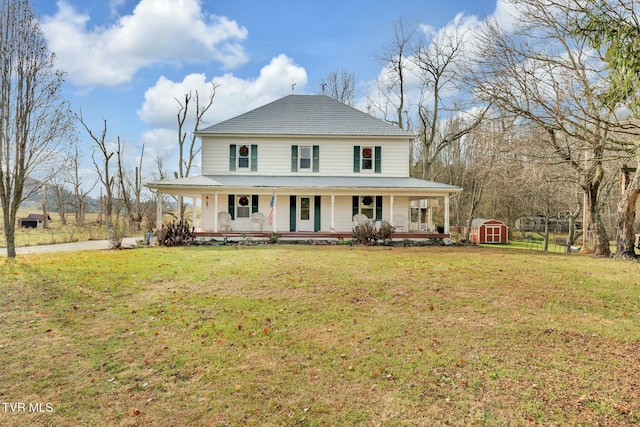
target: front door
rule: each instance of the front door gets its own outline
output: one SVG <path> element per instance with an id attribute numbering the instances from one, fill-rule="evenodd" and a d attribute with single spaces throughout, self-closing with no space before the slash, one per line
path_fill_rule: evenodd
<path id="1" fill-rule="evenodd" d="M 298 230 L 304 232 L 310 232 L 314 231 L 314 222 L 313 197 L 305 196 L 300 196 L 298 202 L 299 209 L 298 210 Z"/>

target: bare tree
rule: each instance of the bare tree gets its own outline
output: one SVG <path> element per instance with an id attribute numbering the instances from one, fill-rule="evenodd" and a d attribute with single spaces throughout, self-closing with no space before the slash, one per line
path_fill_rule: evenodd
<path id="1" fill-rule="evenodd" d="M 614 0 L 597 2 L 573 0 L 569 2 L 575 17 L 573 33 L 585 40 L 599 52 L 609 71 L 600 97 L 605 103 L 613 108 L 622 105 L 632 114 L 631 120 L 626 125 L 636 128 L 636 157 L 640 152 L 640 146 L 637 142 L 638 136 L 638 117 L 640 113 L 640 93 L 638 89 L 640 82 L 640 49 L 637 41 L 640 36 L 640 21 L 634 1 L 622 0 Z M 635 248 L 635 225 L 637 202 L 640 195 L 640 168 L 628 168 L 624 166 L 621 172 L 621 194 L 617 209 L 616 244 L 616 258 L 636 259 Z"/>
<path id="2" fill-rule="evenodd" d="M 419 176 L 423 179 L 437 179 L 438 171 L 433 170 L 435 163 L 439 161 L 442 152 L 455 141 L 468 134 L 482 122 L 488 107 L 475 108 L 468 101 L 468 94 L 461 89 L 465 84 L 465 79 L 468 73 L 466 69 L 468 61 L 465 49 L 467 35 L 460 27 L 454 27 L 420 42 L 411 59 L 415 66 L 415 71 L 418 75 L 420 84 L 420 96 L 417 113 L 419 124 L 419 162 L 421 166 Z M 460 111 L 467 111 L 463 115 Z"/>
<path id="3" fill-rule="evenodd" d="M 356 94 L 355 87 L 355 74 L 344 69 L 339 71 L 337 70 L 330 73 L 320 81 L 320 85 L 321 93 L 329 96 L 347 105 L 352 106 L 355 104 L 355 98 Z"/>
<path id="4" fill-rule="evenodd" d="M 37 174 L 50 169 L 47 164 L 54 162 L 59 153 L 66 151 L 70 138 L 66 138 L 73 130 L 73 122 L 70 118 L 68 105 L 61 98 L 63 73 L 55 68 L 54 54 L 49 51 L 37 17 L 26 0 L 0 0 L 0 202 L 2 206 L 7 252 L 9 258 L 15 258 L 15 232 L 17 211 L 22 201 L 29 196 L 30 191 L 25 189 L 25 181 L 29 178 L 35 178 Z M 40 181 L 46 181 L 48 177 L 39 176 Z"/>
<path id="5" fill-rule="evenodd" d="M 113 210 L 113 195 L 115 187 L 115 178 L 110 171 L 110 162 L 115 152 L 108 147 L 106 139 L 107 131 L 107 120 L 103 119 L 103 128 L 99 135 L 95 134 L 88 126 L 84 120 L 82 112 L 77 117 L 78 119 L 96 145 L 92 154 L 92 160 L 101 183 L 105 191 L 104 206 L 102 206 L 105 212 L 107 222 L 112 218 Z M 99 149 L 100 156 L 99 160 L 96 160 L 95 148 Z M 100 202 L 103 202 L 101 194 Z"/>
<path id="6" fill-rule="evenodd" d="M 409 59 L 413 52 L 411 44 L 417 29 L 417 24 L 408 25 L 403 20 L 398 20 L 393 23 L 393 38 L 378 56 L 378 60 L 384 64 L 384 75 L 378 82 L 378 88 L 377 95 L 384 99 L 368 99 L 370 106 L 378 109 L 383 113 L 386 120 L 404 130 L 408 126 L 406 117 L 408 108 L 406 90 L 408 69 L 411 65 Z M 388 113 L 387 108 L 394 110 L 392 114 Z"/>
<path id="7" fill-rule="evenodd" d="M 127 172 L 123 163 L 124 151 L 124 147 L 118 136 L 117 145 L 118 186 L 121 198 L 125 206 L 129 219 L 131 231 L 136 232 L 140 231 L 142 221 L 144 217 L 146 206 L 141 202 L 141 198 L 143 186 L 141 171 L 144 154 L 144 143 L 142 146 L 140 154 L 139 165 L 135 167 L 133 174 Z"/>
<path id="8" fill-rule="evenodd" d="M 96 180 L 88 188 L 84 188 L 84 183 L 80 171 L 81 154 L 76 144 L 75 151 L 75 155 L 71 158 L 72 166 L 71 182 L 74 192 L 74 204 L 76 225 L 80 227 L 84 226 L 85 216 L 85 205 L 88 195 L 100 181 Z"/>
<path id="9" fill-rule="evenodd" d="M 597 96 L 597 87 L 594 78 L 601 70 L 589 47 L 572 35 L 570 29 L 572 18 L 569 12 L 536 0 L 513 0 L 519 15 L 515 29 L 507 31 L 493 22 L 488 22 L 480 40 L 483 50 L 476 81 L 477 94 L 499 106 L 501 110 L 538 128 L 543 142 L 552 149 L 554 161 L 568 164 L 577 172 L 585 198 L 584 208 L 587 212 L 594 240 L 594 252 L 599 255 L 609 255 L 609 244 L 600 209 L 600 196 L 605 172 L 604 163 L 612 152 L 617 156 L 625 155 L 630 146 L 617 142 L 611 130 L 615 125 L 615 116 L 611 110 L 603 107 Z"/>
<path id="10" fill-rule="evenodd" d="M 189 114 L 190 103 L 192 102 L 194 95 L 190 92 L 184 95 L 184 101 L 175 99 L 180 107 L 177 114 L 178 128 L 179 161 L 177 174 L 179 178 L 188 177 L 194 164 L 195 159 L 202 149 L 196 146 L 196 133 L 204 122 L 203 118 L 206 113 L 213 104 L 218 85 L 212 83 L 210 87 L 210 91 L 206 99 L 202 104 L 200 101 L 199 92 L 195 91 L 195 98 L 194 125 L 192 131 L 189 136 L 185 128 Z M 178 199 L 178 215 L 181 220 L 184 214 L 184 207 L 181 195 Z"/>
<path id="11" fill-rule="evenodd" d="M 53 174 L 49 181 L 51 189 L 55 198 L 55 206 L 59 214 L 60 220 L 63 225 L 67 225 L 67 207 L 69 206 L 70 202 L 68 195 L 67 186 L 69 183 L 70 173 L 70 168 L 68 164 L 69 159 L 64 161 L 62 169 L 59 173 Z"/>

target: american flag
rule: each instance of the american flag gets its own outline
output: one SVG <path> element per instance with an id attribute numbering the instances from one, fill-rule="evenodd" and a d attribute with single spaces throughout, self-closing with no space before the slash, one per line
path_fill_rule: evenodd
<path id="1" fill-rule="evenodd" d="M 275 194 L 273 194 L 269 205 L 269 210 L 268 217 L 267 221 L 270 226 L 273 222 L 273 218 L 275 203 Z"/>

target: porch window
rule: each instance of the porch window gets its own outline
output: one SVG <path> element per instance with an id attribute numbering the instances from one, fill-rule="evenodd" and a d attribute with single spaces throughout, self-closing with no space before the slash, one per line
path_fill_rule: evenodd
<path id="1" fill-rule="evenodd" d="M 364 196 L 352 196 L 352 215 L 363 214 L 367 216 L 368 218 L 376 220 L 382 220 L 382 216 L 383 200 L 382 196 L 371 196 L 368 195 Z"/>
<path id="2" fill-rule="evenodd" d="M 360 196 L 360 213 L 366 215 L 370 219 L 374 219 L 375 205 L 375 198 L 371 196 Z"/>
<path id="3" fill-rule="evenodd" d="M 251 213 L 250 196 L 246 195 L 240 195 L 236 198 L 237 202 L 236 210 L 237 218 L 249 218 Z"/>

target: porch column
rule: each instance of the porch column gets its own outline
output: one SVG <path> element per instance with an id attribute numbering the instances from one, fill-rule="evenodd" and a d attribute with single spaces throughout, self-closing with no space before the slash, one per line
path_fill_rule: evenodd
<path id="1" fill-rule="evenodd" d="M 196 211 L 197 198 L 198 197 L 194 196 L 192 198 L 192 227 L 197 228 L 196 225 L 197 218 Z"/>
<path id="2" fill-rule="evenodd" d="M 162 222 L 163 210 L 162 206 L 163 198 L 163 194 L 159 191 L 158 191 L 156 204 L 157 208 L 156 230 L 158 230 L 159 231 L 162 227 Z"/>
<path id="3" fill-rule="evenodd" d="M 330 231 L 333 232 L 335 231 L 335 223 L 334 219 L 335 207 L 335 195 L 332 194 L 331 197 L 331 216 L 330 227 Z"/>
<path id="4" fill-rule="evenodd" d="M 427 210 L 428 216 L 427 229 L 430 231 L 434 231 L 435 229 L 433 222 L 433 207 L 429 203 Z"/>
<path id="5" fill-rule="evenodd" d="M 445 234 L 449 234 L 449 197 L 448 195 L 444 197 L 444 230 Z"/>
<path id="6" fill-rule="evenodd" d="M 277 197 L 275 193 L 275 191 L 272 196 L 273 198 L 273 210 L 272 219 L 273 233 L 277 233 L 277 223 L 276 219 L 277 217 Z"/>
<path id="7" fill-rule="evenodd" d="M 390 219 L 389 221 L 392 226 L 395 226 L 394 221 L 394 195 L 390 195 Z"/>
<path id="8" fill-rule="evenodd" d="M 214 232 L 218 232 L 218 193 L 215 193 L 214 196 Z"/>

